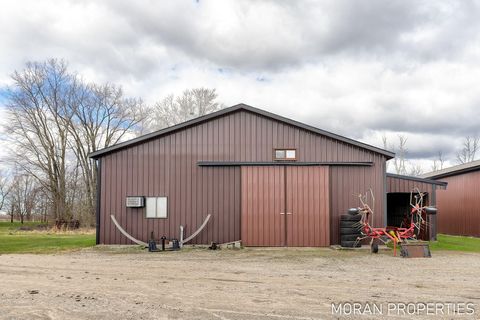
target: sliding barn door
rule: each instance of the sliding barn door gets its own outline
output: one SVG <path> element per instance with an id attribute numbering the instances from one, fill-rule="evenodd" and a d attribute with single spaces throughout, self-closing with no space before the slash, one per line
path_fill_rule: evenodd
<path id="1" fill-rule="evenodd" d="M 330 242 L 329 201 L 329 190 L 328 167 L 322 166 L 288 166 L 286 170 L 287 224 L 287 246 L 299 247 L 306 246 L 310 247 L 329 246 Z"/>
<path id="2" fill-rule="evenodd" d="M 283 167 L 279 166 L 250 166 L 241 168 L 242 176 L 241 204 L 242 208 L 241 223 L 241 232 L 243 244 L 247 246 L 282 246 L 286 245 L 285 230 L 285 217 L 284 213 L 285 201 L 285 171 Z"/>
<path id="3" fill-rule="evenodd" d="M 241 197 L 242 215 L 241 230 L 243 245 L 248 246 L 329 246 L 329 192 L 328 167 L 316 166 L 248 166 L 242 168 L 242 184 Z"/>

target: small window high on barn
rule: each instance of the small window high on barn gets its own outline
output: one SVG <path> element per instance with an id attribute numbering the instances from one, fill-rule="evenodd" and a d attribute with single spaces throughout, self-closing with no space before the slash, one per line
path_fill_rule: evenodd
<path id="1" fill-rule="evenodd" d="M 298 159 L 296 157 L 296 150 L 294 149 L 275 149 L 274 152 L 274 160 L 290 160 L 290 161 Z"/>

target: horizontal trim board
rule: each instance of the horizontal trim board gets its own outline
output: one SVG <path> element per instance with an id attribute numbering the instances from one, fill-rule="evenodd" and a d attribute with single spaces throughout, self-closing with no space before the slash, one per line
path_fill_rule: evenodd
<path id="1" fill-rule="evenodd" d="M 263 162 L 243 162 L 229 161 L 225 162 L 205 161 L 197 161 L 198 166 L 220 166 L 281 166 L 372 166 L 374 162 L 307 162 L 285 161 Z"/>
<path id="2" fill-rule="evenodd" d="M 446 182 L 429 179 L 421 178 L 417 177 L 407 176 L 389 173 L 387 173 L 387 177 L 405 180 L 416 181 L 424 183 L 437 185 L 446 187 L 449 184 Z"/>

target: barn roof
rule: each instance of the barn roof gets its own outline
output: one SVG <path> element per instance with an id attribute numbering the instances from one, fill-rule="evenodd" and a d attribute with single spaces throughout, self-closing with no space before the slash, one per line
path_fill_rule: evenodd
<path id="1" fill-rule="evenodd" d="M 480 170 L 480 160 L 470 162 L 454 166 L 444 169 L 427 173 L 420 176 L 424 178 L 437 179 L 456 175 L 470 172 Z"/>
<path id="2" fill-rule="evenodd" d="M 228 114 L 242 110 L 256 114 L 312 132 L 318 134 L 325 136 L 377 153 L 384 155 L 388 159 L 393 158 L 395 154 L 392 152 L 363 143 L 349 138 L 326 131 L 279 115 L 260 109 L 242 103 L 212 113 L 207 115 L 201 116 L 179 124 L 156 131 L 100 150 L 95 151 L 89 155 L 90 158 L 97 159 L 110 153 L 142 143 L 173 132 L 221 117 Z"/>
<path id="3" fill-rule="evenodd" d="M 409 176 L 396 174 L 391 173 L 387 173 L 387 178 L 399 179 L 403 180 L 407 180 L 419 182 L 428 184 L 432 184 L 444 187 L 445 187 L 449 184 L 446 182 L 440 181 L 426 178 L 426 177 Z"/>

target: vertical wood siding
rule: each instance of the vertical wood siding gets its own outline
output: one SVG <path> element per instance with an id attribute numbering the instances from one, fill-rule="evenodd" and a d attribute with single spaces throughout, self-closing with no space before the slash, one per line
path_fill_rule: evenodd
<path id="1" fill-rule="evenodd" d="M 329 202 L 329 183 L 327 166 L 306 166 L 302 167 L 296 166 L 287 167 L 281 166 L 247 166 L 241 168 L 242 178 L 242 222 L 241 231 L 243 243 L 248 246 L 288 246 L 303 247 L 326 246 L 330 245 Z"/>
<path id="2" fill-rule="evenodd" d="M 285 231 L 285 172 L 284 167 L 278 166 L 250 166 L 241 168 L 242 179 L 241 206 L 242 207 L 241 236 L 244 245 L 249 246 L 286 246 Z"/>
<path id="3" fill-rule="evenodd" d="M 394 177 L 387 176 L 387 193 L 410 193 L 414 187 L 418 188 L 422 192 L 427 192 L 430 196 L 433 192 L 433 185 L 430 183 L 426 183 L 418 181 Z"/>
<path id="4" fill-rule="evenodd" d="M 328 167 L 324 166 L 318 167 L 286 167 L 286 193 L 287 197 L 286 206 L 287 242 L 287 246 L 307 246 L 311 247 L 322 246 L 327 246 L 330 244 L 329 201 L 329 172 Z"/>
<path id="5" fill-rule="evenodd" d="M 358 201 L 354 194 L 372 188 L 376 196 L 376 223 L 383 226 L 384 186 L 385 157 L 379 154 L 246 111 L 242 110 L 221 117 L 120 150 L 102 157 L 101 167 L 100 242 L 107 244 L 131 244 L 111 223 L 110 214 L 114 214 L 121 225 L 136 238 L 146 241 L 152 230 L 157 238 L 164 236 L 171 238 L 179 238 L 179 225 L 185 225 L 186 236 L 194 232 L 208 214 L 212 214 L 212 218 L 206 228 L 193 242 L 206 244 L 212 241 L 221 243 L 240 239 L 241 211 L 241 167 L 198 167 L 197 161 L 273 161 L 273 148 L 297 148 L 297 162 L 322 161 L 374 162 L 372 167 L 331 167 L 329 176 L 330 182 L 330 233 L 331 243 L 338 243 L 338 217 L 349 207 L 358 205 Z M 126 195 L 133 196 L 168 196 L 168 219 L 146 219 L 144 209 L 125 208 Z"/>
<path id="6" fill-rule="evenodd" d="M 437 219 L 438 232 L 446 234 L 473 236 L 480 237 L 480 171 L 475 171 L 454 176 L 441 178 L 442 181 L 448 182 L 448 186 L 447 190 L 437 190 L 437 204 L 439 211 Z"/>
<path id="7" fill-rule="evenodd" d="M 339 227 L 340 215 L 345 214 L 349 208 L 361 206 L 359 201 L 358 194 L 367 192 L 371 188 L 375 198 L 374 209 L 373 224 L 380 227 L 386 225 L 385 216 L 385 190 L 384 186 L 385 182 L 385 161 L 382 155 L 371 154 L 374 166 L 370 167 L 331 167 L 330 176 L 330 194 L 331 216 L 330 222 L 331 226 L 331 243 L 336 244 L 340 242 Z"/>

